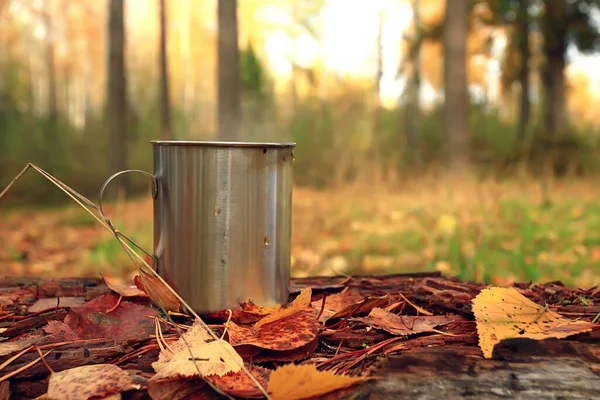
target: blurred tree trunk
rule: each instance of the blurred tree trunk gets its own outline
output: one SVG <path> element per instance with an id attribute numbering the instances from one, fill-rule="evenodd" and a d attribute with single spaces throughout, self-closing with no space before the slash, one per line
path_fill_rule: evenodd
<path id="1" fill-rule="evenodd" d="M 241 109 L 240 86 L 237 9 L 237 0 L 218 0 L 218 125 L 219 129 L 218 134 L 220 139 L 235 141 L 241 139 Z"/>
<path id="2" fill-rule="evenodd" d="M 167 21 L 165 0 L 160 0 L 160 52 L 159 56 L 160 60 L 161 86 L 161 139 L 166 140 L 172 139 L 171 111 L 170 106 L 169 83 L 168 60 L 166 44 L 167 42 Z"/>
<path id="3" fill-rule="evenodd" d="M 109 156 L 109 169 L 111 173 L 126 169 L 127 165 L 127 108 L 128 104 L 126 87 L 125 56 L 124 0 L 109 0 L 108 65 L 107 112 L 106 116 L 107 120 L 109 144 L 108 148 Z M 131 189 L 129 177 L 126 173 L 114 182 L 123 191 L 125 195 L 129 195 Z"/>
<path id="4" fill-rule="evenodd" d="M 445 100 L 444 104 L 445 112 L 445 127 L 448 146 L 447 150 L 451 169 L 460 173 L 468 164 L 468 119 L 469 97 L 467 84 L 466 61 L 467 21 L 468 0 L 446 0 L 446 14 L 444 26 L 444 49 L 445 53 L 444 74 Z"/>
<path id="5" fill-rule="evenodd" d="M 544 40 L 543 51 L 546 60 L 543 70 L 544 104 L 544 120 L 545 134 L 551 138 L 555 138 L 564 129 L 566 124 L 565 111 L 565 80 L 564 72 L 565 68 L 566 42 L 567 29 L 565 20 L 566 16 L 566 0 L 545 0 L 545 11 L 542 20 L 542 32 Z"/>
<path id="6" fill-rule="evenodd" d="M 48 84 L 48 113 L 50 134 L 55 137 L 56 133 L 58 116 L 58 103 L 56 82 L 55 59 L 55 42 L 54 31 L 51 17 L 49 0 L 46 0 L 44 4 L 44 8 L 42 12 L 42 16 L 46 33 L 46 53 L 45 53 Z"/>
<path id="7" fill-rule="evenodd" d="M 519 9 L 517 25 L 517 35 L 519 42 L 519 49 L 521 65 L 519 72 L 519 81 L 521 89 L 520 114 L 519 119 L 519 138 L 522 144 L 526 138 L 530 115 L 530 99 L 529 95 L 530 87 L 530 72 L 529 63 L 530 57 L 529 38 L 530 26 L 528 9 L 530 0 L 521 0 L 519 4 Z"/>
<path id="8" fill-rule="evenodd" d="M 420 0 L 412 0 L 413 15 L 414 35 L 410 48 L 410 77 L 407 83 L 407 103 L 405 120 L 406 126 L 405 159 L 410 167 L 417 166 L 421 163 L 421 159 L 419 137 L 420 113 L 420 87 L 421 83 L 420 68 L 420 55 L 422 40 L 422 36 L 420 20 L 419 4 Z"/>

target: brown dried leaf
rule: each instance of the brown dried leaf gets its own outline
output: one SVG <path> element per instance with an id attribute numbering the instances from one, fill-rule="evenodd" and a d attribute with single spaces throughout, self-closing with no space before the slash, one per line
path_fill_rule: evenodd
<path id="1" fill-rule="evenodd" d="M 320 396 L 361 383 L 365 382 L 367 378 L 357 377 L 352 377 L 344 375 L 337 375 L 330 371 L 318 371 L 315 365 L 309 364 L 304 365 L 286 364 L 271 373 L 268 386 L 268 391 L 273 400 L 292 400 L 303 399 Z"/>
<path id="2" fill-rule="evenodd" d="M 537 340 L 541 340 L 549 338 L 564 338 L 572 335 L 590 331 L 598 326 L 590 322 L 569 320 L 545 307 L 541 306 L 530 300 L 513 288 L 490 287 L 482 290 L 472 301 L 472 309 L 475 316 L 479 338 L 479 345 L 485 358 L 490 358 L 493 353 L 494 346 L 503 340 L 513 338 L 527 338 Z"/>
<path id="3" fill-rule="evenodd" d="M 251 327 L 238 325 L 232 322 L 229 323 L 228 332 L 229 342 L 234 346 L 251 345 L 266 349 L 277 350 L 291 350 L 305 345 L 315 339 L 320 329 L 320 326 L 313 311 L 302 311 L 283 319 L 277 320 L 260 330 L 252 329 Z"/>
<path id="4" fill-rule="evenodd" d="M 198 376 L 198 369 L 202 376 L 211 375 L 217 375 L 221 376 L 229 372 L 240 372 L 243 361 L 230 344 L 223 340 L 214 340 L 202 326 L 199 321 L 195 321 L 191 328 L 176 341 L 160 352 L 158 360 L 151 365 L 157 373 L 152 380 L 180 377 L 189 377 Z"/>
<path id="5" fill-rule="evenodd" d="M 143 279 L 140 275 L 135 275 L 134 282 L 137 288 L 145 292 L 154 304 L 165 309 L 166 311 L 179 312 L 181 308 L 181 305 L 179 300 L 165 284 L 158 278 L 147 273 L 142 272 L 144 275 Z"/>
<path id="6" fill-rule="evenodd" d="M 76 333 L 66 324 L 60 321 L 49 321 L 47 325 L 43 329 L 48 336 L 43 337 L 40 344 L 44 344 L 53 343 L 74 341 L 80 339 Z"/>
<path id="7" fill-rule="evenodd" d="M 311 301 L 312 291 L 310 287 L 305 289 L 296 297 L 292 303 L 287 306 L 282 307 L 278 309 L 274 312 L 268 315 L 259 321 L 254 325 L 254 329 L 258 330 L 264 327 L 264 326 L 286 318 L 294 314 L 311 307 Z"/>
<path id="8" fill-rule="evenodd" d="M 235 373 L 231 372 L 222 376 L 213 375 L 207 376 L 205 378 L 224 392 L 230 395 L 245 398 L 262 398 L 264 395 L 252 380 L 248 376 L 243 370 Z M 246 366 L 255 379 L 264 387 L 268 386 L 269 377 L 272 371 L 266 368 L 246 363 Z"/>
<path id="9" fill-rule="evenodd" d="M 346 306 L 341 310 L 337 312 L 325 321 L 325 325 L 329 325 L 336 319 L 343 318 L 347 317 L 351 315 L 354 316 L 369 313 L 373 309 L 377 307 L 385 307 L 389 302 L 389 295 L 382 295 L 384 296 L 373 297 L 369 297 L 358 302 L 353 303 Z"/>
<path id="10" fill-rule="evenodd" d="M 84 400 L 92 398 L 103 398 L 126 391 L 143 389 L 143 385 L 137 382 L 136 379 L 117 366 L 112 364 L 98 364 L 82 366 L 66 370 L 51 374 L 49 381 L 48 388 L 47 397 L 54 400 Z"/>
<path id="11" fill-rule="evenodd" d="M 107 274 L 103 272 L 102 277 L 108 288 L 124 297 L 147 297 L 147 295 L 144 291 L 137 287 L 137 285 L 133 283 L 127 283 L 122 280 Z"/>
<path id="12" fill-rule="evenodd" d="M 323 307 L 323 311 L 319 319 L 320 322 L 324 322 L 336 313 L 349 305 L 361 301 L 365 297 L 354 291 L 344 290 L 344 291 L 326 296 L 325 301 L 325 307 L 322 303 L 324 299 L 320 299 L 312 302 L 312 307 L 319 311 Z"/>
<path id="13" fill-rule="evenodd" d="M 380 308 L 374 308 L 366 318 L 358 318 L 356 319 L 367 324 L 377 329 L 382 329 L 394 335 L 405 336 L 425 332 L 434 331 L 434 328 L 452 322 L 454 319 L 443 316 L 400 316 L 392 313 Z"/>

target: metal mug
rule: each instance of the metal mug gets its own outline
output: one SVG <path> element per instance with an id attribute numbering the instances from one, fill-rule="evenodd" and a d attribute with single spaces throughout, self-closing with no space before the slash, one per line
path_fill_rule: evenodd
<path id="1" fill-rule="evenodd" d="M 149 176 L 153 182 L 154 214 L 154 256 L 158 272 L 196 313 L 205 314 L 239 306 L 242 301 L 251 300 L 260 305 L 271 306 L 284 304 L 288 301 L 291 255 L 291 209 L 294 150 L 295 143 L 214 142 L 202 141 L 151 141 L 153 146 L 154 174 L 138 170 L 121 171 L 108 178 L 100 190 L 100 208 L 104 189 L 114 178 L 124 173 L 139 172 Z"/>

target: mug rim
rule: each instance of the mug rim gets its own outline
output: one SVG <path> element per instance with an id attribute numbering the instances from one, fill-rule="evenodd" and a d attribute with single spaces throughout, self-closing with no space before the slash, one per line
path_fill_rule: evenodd
<path id="1" fill-rule="evenodd" d="M 236 141 L 211 141 L 169 140 L 153 140 L 149 142 L 155 146 L 195 146 L 218 147 L 232 147 L 255 148 L 278 148 L 295 147 L 297 143 L 289 142 L 258 142 Z"/>

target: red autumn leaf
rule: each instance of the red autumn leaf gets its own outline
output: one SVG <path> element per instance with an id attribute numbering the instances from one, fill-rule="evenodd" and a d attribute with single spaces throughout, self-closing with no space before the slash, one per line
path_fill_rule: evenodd
<path id="1" fill-rule="evenodd" d="M 266 349 L 283 351 L 295 349 L 305 345 L 315 339 L 320 329 L 320 326 L 314 315 L 314 311 L 301 311 L 287 317 L 268 324 L 261 329 L 257 330 L 252 327 L 240 325 L 230 322 L 228 329 L 229 342 L 232 346 L 251 345 Z"/>
<path id="2" fill-rule="evenodd" d="M 80 339 L 76 333 L 68 325 L 63 322 L 59 321 L 49 321 L 47 325 L 43 329 L 48 336 L 41 339 L 39 344 L 44 344 L 74 341 Z"/>
<path id="3" fill-rule="evenodd" d="M 235 373 L 231 372 L 221 377 L 214 375 L 206 376 L 205 378 L 224 392 L 230 395 L 245 398 L 261 398 L 265 396 L 256 385 L 243 370 L 242 370 Z M 267 388 L 269 378 L 271 370 L 256 365 L 252 365 L 245 363 L 246 367 L 257 381 L 265 388 Z"/>
<path id="4" fill-rule="evenodd" d="M 364 299 L 364 296 L 352 291 L 346 290 L 341 292 L 325 296 L 325 305 L 323 306 L 323 299 L 316 300 L 311 303 L 313 308 L 320 311 L 322 307 L 323 311 L 319 319 L 320 322 L 324 322 L 336 313 L 351 304 L 355 303 Z"/>
<path id="5" fill-rule="evenodd" d="M 71 328 L 79 338 L 84 339 L 104 338 L 117 340 L 138 339 L 146 338 L 155 333 L 155 322 L 153 318 L 158 315 L 157 310 L 144 306 L 124 301 L 113 311 L 109 313 L 106 311 L 114 307 L 118 300 L 118 296 L 111 294 L 105 294 L 76 309 L 71 309 L 64 322 Z"/>

